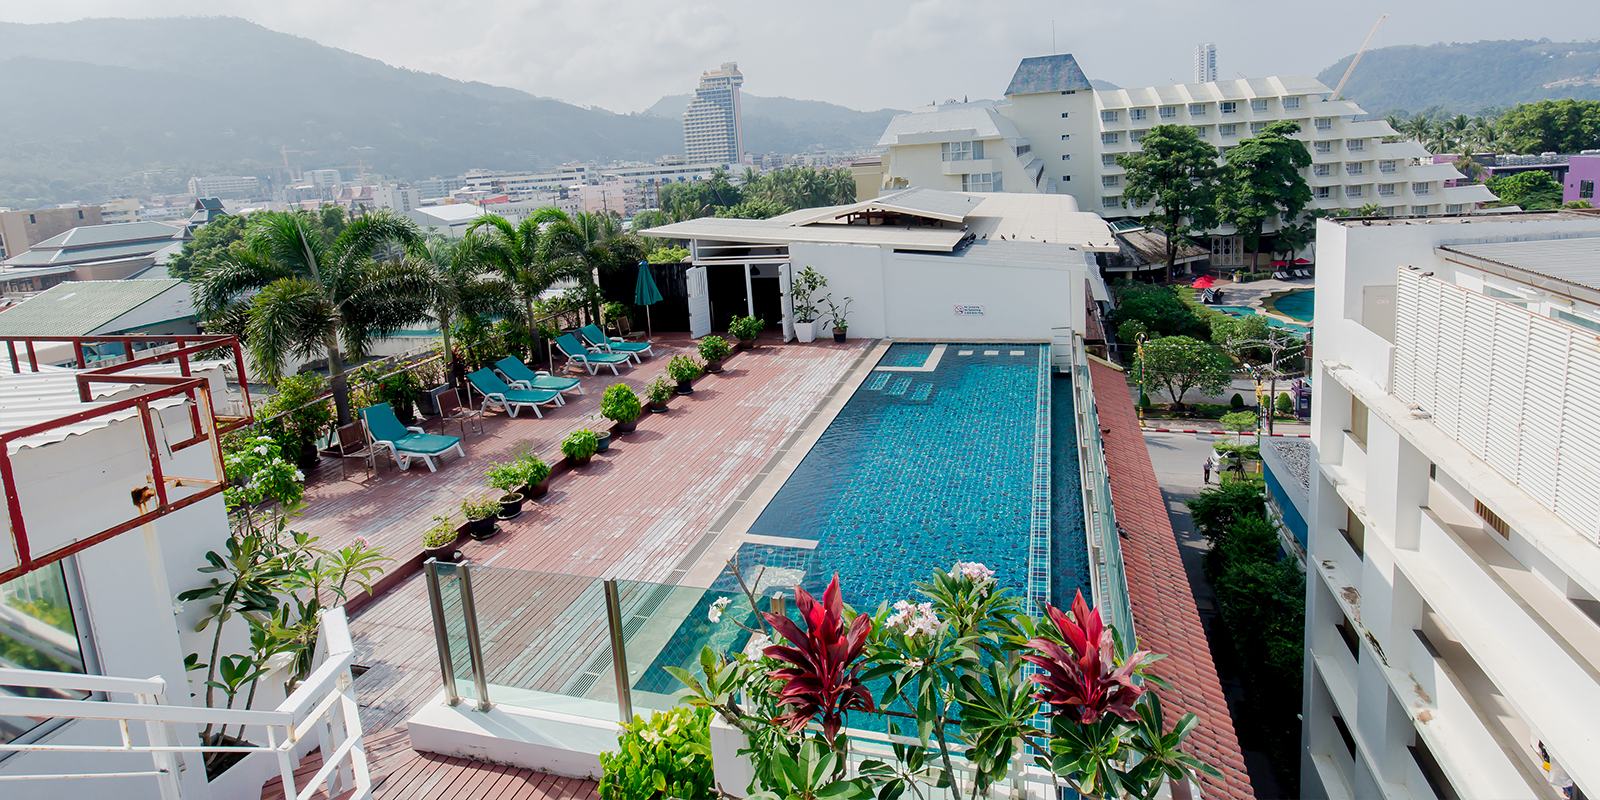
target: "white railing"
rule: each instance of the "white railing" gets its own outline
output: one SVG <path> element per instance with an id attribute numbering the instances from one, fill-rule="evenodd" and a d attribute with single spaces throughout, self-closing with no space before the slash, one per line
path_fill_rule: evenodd
<path id="1" fill-rule="evenodd" d="M 267 711 L 169 705 L 166 682 L 163 678 L 139 679 L 0 668 L 0 686 L 132 696 L 133 702 L 0 696 L 0 716 L 112 721 L 117 724 L 121 741 L 113 744 L 0 743 L 0 752 L 141 753 L 152 758 L 152 770 L 35 774 L 0 774 L 0 781 L 154 777 L 164 800 L 181 800 L 178 754 L 224 752 L 244 753 L 269 752 L 277 755 L 286 800 L 306 800 L 325 784 L 330 797 L 353 789 L 355 800 L 371 797 L 371 783 L 350 669 L 355 654 L 342 607 L 324 613 L 318 645 L 327 655 L 306 680 L 277 708 Z M 180 743 L 176 725 L 258 726 L 265 731 L 265 745 L 213 746 Z M 315 734 L 324 763 L 302 790 L 295 789 L 296 745 Z M 147 743 L 136 744 L 131 733 L 134 722 L 144 725 Z"/>

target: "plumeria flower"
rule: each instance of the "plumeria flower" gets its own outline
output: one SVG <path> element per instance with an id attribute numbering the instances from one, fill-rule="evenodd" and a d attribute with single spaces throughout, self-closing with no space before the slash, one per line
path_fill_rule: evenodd
<path id="1" fill-rule="evenodd" d="M 894 606 L 895 612 L 884 622 L 887 626 L 901 629 L 905 635 L 914 636 L 931 635 L 938 631 L 940 624 L 931 603 L 913 603 L 902 600 L 896 602 Z"/>
<path id="2" fill-rule="evenodd" d="M 367 537 L 363 535 L 357 535 L 354 540 L 355 547 L 363 548 L 367 548 L 370 543 Z"/>
<path id="3" fill-rule="evenodd" d="M 772 645 L 772 639 L 764 633 L 754 633 L 751 638 L 745 649 L 745 653 L 753 658 L 759 658 L 763 657 L 765 649 Z"/>
<path id="4" fill-rule="evenodd" d="M 976 562 L 957 562 L 950 573 L 950 577 L 955 578 L 963 577 L 972 581 L 976 584 L 982 585 L 994 580 L 995 572 L 982 563 Z"/>
<path id="5" fill-rule="evenodd" d="M 262 444 L 255 447 L 254 450 L 259 454 L 264 456 L 268 454 L 269 450 L 268 445 Z"/>
<path id="6" fill-rule="evenodd" d="M 712 604 L 708 612 L 708 618 L 710 622 L 717 623 L 721 620 L 724 610 L 731 602 L 730 598 L 725 597 L 717 600 Z"/>
<path id="7" fill-rule="evenodd" d="M 907 668 L 914 669 L 922 669 L 925 665 L 925 661 L 921 659 L 910 659 L 905 664 Z"/>

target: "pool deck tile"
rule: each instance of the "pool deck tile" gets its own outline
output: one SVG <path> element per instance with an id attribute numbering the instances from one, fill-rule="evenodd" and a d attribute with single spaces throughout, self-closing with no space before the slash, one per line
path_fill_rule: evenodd
<path id="1" fill-rule="evenodd" d="M 1145 442 L 1140 432 L 1130 390 L 1123 373 L 1097 362 L 1091 364 L 1091 373 L 1102 432 L 1116 518 L 1123 535 L 1123 554 L 1134 619 L 1142 648 L 1169 655 L 1154 670 L 1174 684 L 1173 692 L 1160 692 L 1170 720 L 1190 710 L 1200 716 L 1200 723 L 1189 740 L 1189 751 L 1215 765 L 1224 775 L 1222 782 L 1207 778 L 1202 793 L 1208 798 L 1227 797 L 1246 800 L 1254 796 L 1231 715 L 1217 672 Z"/>

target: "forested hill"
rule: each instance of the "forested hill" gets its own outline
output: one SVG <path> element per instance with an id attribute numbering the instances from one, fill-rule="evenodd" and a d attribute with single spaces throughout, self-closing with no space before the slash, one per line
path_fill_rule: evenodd
<path id="1" fill-rule="evenodd" d="M 1506 108 L 1521 102 L 1563 98 L 1600 99 L 1600 41 L 1558 43 L 1547 40 L 1505 40 L 1447 44 L 1391 46 L 1367 51 L 1344 89 L 1342 95 L 1361 104 L 1370 113 L 1381 114 L 1398 109 L 1416 112 L 1438 105 L 1457 113 L 1475 114 L 1490 107 Z M 1317 78 L 1331 87 L 1337 85 L 1354 56 L 1349 56 L 1322 71 Z"/>

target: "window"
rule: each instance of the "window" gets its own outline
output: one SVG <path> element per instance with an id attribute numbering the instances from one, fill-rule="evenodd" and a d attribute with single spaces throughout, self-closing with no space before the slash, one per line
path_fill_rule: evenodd
<path id="1" fill-rule="evenodd" d="M 1509 526 L 1504 519 L 1491 510 L 1480 501 L 1474 497 L 1474 512 L 1484 521 L 1486 525 L 1504 538 L 1509 540 Z"/>
<path id="2" fill-rule="evenodd" d="M 1341 621 L 1335 624 L 1335 628 L 1353 657 L 1359 661 L 1359 636 L 1355 631 L 1354 626 L 1346 615 L 1341 614 Z"/>
<path id="3" fill-rule="evenodd" d="M 1071 176 L 1069 175 L 1063 175 L 1062 177 L 1062 181 L 1065 182 L 1070 182 L 1071 180 Z"/>
<path id="4" fill-rule="evenodd" d="M 1364 558 L 1364 523 L 1354 514 L 1353 510 L 1347 509 L 1347 528 L 1340 530 L 1358 557 Z"/>
<path id="5" fill-rule="evenodd" d="M 1319 155 L 1326 155 L 1331 153 L 1332 142 L 1326 141 L 1318 141 L 1313 143 L 1315 153 Z"/>
<path id="6" fill-rule="evenodd" d="M 1364 162 L 1353 162 L 1345 164 L 1345 170 L 1347 174 L 1352 176 L 1363 175 L 1365 166 Z"/>
<path id="7" fill-rule="evenodd" d="M 1002 186 L 1001 175 L 996 173 L 973 173 L 962 176 L 962 191 L 971 192 L 998 192 L 1003 191 Z"/>
<path id="8" fill-rule="evenodd" d="M 1447 204 L 1445 210 L 1446 213 L 1451 214 L 1456 214 L 1463 213 L 1465 209 L 1464 204 Z"/>
<path id="9" fill-rule="evenodd" d="M 1070 154 L 1064 154 L 1060 157 L 1062 161 L 1066 161 L 1070 160 Z"/>
<path id="10" fill-rule="evenodd" d="M 1102 198 L 1101 202 L 1102 208 L 1116 208 L 1120 207 L 1122 198 L 1119 196 L 1107 196 Z"/>
<path id="11" fill-rule="evenodd" d="M 1218 126 L 1219 135 L 1223 137 L 1232 137 L 1237 135 L 1237 124 L 1222 124 Z"/>
<path id="12" fill-rule="evenodd" d="M 84 213 L 82 210 L 78 210 L 77 213 L 78 219 L 84 219 Z"/>
<path id="13" fill-rule="evenodd" d="M 1119 144 L 1120 140 L 1120 134 L 1116 132 L 1106 132 L 1102 134 L 1102 145 L 1107 146 L 1113 146 Z"/>
<path id="14" fill-rule="evenodd" d="M 974 153 L 974 142 L 968 141 L 964 142 L 949 142 L 941 144 L 941 150 L 942 160 L 946 162 L 971 160 L 975 158 Z"/>
<path id="15" fill-rule="evenodd" d="M 1062 112 L 1060 116 L 1064 119 L 1069 117 L 1069 112 Z"/>
<path id="16" fill-rule="evenodd" d="M 1148 130 L 1136 130 L 1130 132 L 1129 138 L 1130 144 L 1137 144 L 1141 143 L 1148 133 Z"/>
<path id="17" fill-rule="evenodd" d="M 1313 167 L 1313 175 L 1316 177 L 1329 177 L 1331 174 L 1331 164 L 1315 164 Z"/>
<path id="18" fill-rule="evenodd" d="M 1118 166 L 1116 161 L 1117 157 L 1116 155 L 1107 153 L 1108 154 L 1102 154 L 1102 163 L 1103 167 L 1114 167 Z"/>
<path id="19" fill-rule="evenodd" d="M 1411 207 L 1411 214 L 1418 216 L 1426 215 L 1430 213 L 1431 205 L 1416 205 Z"/>
<path id="20" fill-rule="evenodd" d="M 1314 199 L 1321 200 L 1331 199 L 1331 187 L 1321 186 L 1323 187 L 1313 187 L 1313 191 Z"/>
<path id="21" fill-rule="evenodd" d="M 1119 121 L 1119 110 L 1101 110 L 1101 117 L 1102 123 L 1115 123 Z"/>
<path id="22" fill-rule="evenodd" d="M 1315 130 L 1320 131 L 1331 131 L 1333 124 L 1333 118 L 1317 118 L 1314 123 Z"/>
<path id="23" fill-rule="evenodd" d="M 1061 134 L 1061 141 L 1066 141 L 1070 140 L 1071 134 Z"/>
<path id="24" fill-rule="evenodd" d="M 1385 197 L 1393 196 L 1395 194 L 1397 185 L 1392 183 L 1386 184 L 1379 184 L 1377 188 L 1378 194 Z"/>
<path id="25" fill-rule="evenodd" d="M 1349 198 L 1359 198 L 1363 196 L 1363 186 L 1346 186 L 1344 192 L 1345 196 Z"/>
<path id="26" fill-rule="evenodd" d="M 1130 120 L 1135 121 L 1144 121 L 1147 117 L 1147 109 L 1141 108 L 1130 109 Z"/>
<path id="27" fill-rule="evenodd" d="M 1201 125 L 1197 126 L 1191 126 L 1199 138 L 1207 138 L 1208 134 L 1208 126 Z"/>
<path id="28" fill-rule="evenodd" d="M 1414 182 L 1412 185 L 1412 193 L 1415 195 L 1427 195 L 1431 193 L 1431 182 Z"/>
<path id="29" fill-rule="evenodd" d="M 1351 398 L 1351 422 L 1348 431 L 1353 439 L 1365 450 L 1368 431 L 1368 410 L 1364 403 L 1355 397 Z"/>
<path id="30" fill-rule="evenodd" d="M 1256 135 L 1261 133 L 1266 128 L 1269 123 L 1265 122 L 1250 122 L 1249 128 L 1252 135 Z"/>
<path id="31" fill-rule="evenodd" d="M 1264 97 L 1250 100 L 1250 105 L 1252 113 L 1262 113 L 1267 111 L 1268 107 L 1268 101 Z"/>
<path id="32" fill-rule="evenodd" d="M 1578 197 L 1581 199 L 1592 199 L 1594 195 L 1595 180 L 1580 180 L 1579 183 Z"/>
<path id="33" fill-rule="evenodd" d="M 30 213 L 29 218 L 29 224 L 36 224 L 36 215 Z"/>
<path id="34" fill-rule="evenodd" d="M 1297 110 L 1300 106 L 1300 97 L 1286 97 L 1281 100 L 1284 110 Z"/>
<path id="35" fill-rule="evenodd" d="M 1345 141 L 1346 150 L 1350 152 L 1362 152 L 1365 148 L 1365 139 L 1349 139 Z"/>
<path id="36" fill-rule="evenodd" d="M 1108 188 L 1115 187 L 1120 185 L 1120 175 L 1106 175 L 1102 177 L 1102 186 Z"/>
<path id="37" fill-rule="evenodd" d="M 1381 173 L 1390 174 L 1397 172 L 1398 168 L 1398 162 L 1395 160 L 1384 160 L 1379 162 L 1379 168 Z"/>
<path id="38" fill-rule="evenodd" d="M 1175 105 L 1168 105 L 1166 106 L 1160 106 L 1158 110 L 1159 119 L 1176 119 L 1178 107 Z"/>
<path id="39" fill-rule="evenodd" d="M 1224 115 L 1237 114 L 1237 102 L 1231 101 L 1225 101 L 1220 103 L 1220 113 Z"/>
<path id="40" fill-rule="evenodd" d="M 5 624 L 0 625 L 0 655 L 9 667 L 86 675 L 91 671 L 85 657 L 92 650 L 84 646 L 85 637 L 75 621 L 76 613 L 68 593 L 67 565 L 59 562 L 0 585 L 0 606 L 4 607 Z M 47 724 L 48 720 L 30 717 L 0 717 L 0 743 L 10 743 Z M 62 698 L 83 699 L 86 694 L 60 691 Z M 0 688 L 3 693 L 14 691 Z"/>
<path id="41" fill-rule="evenodd" d="M 1206 116 L 1207 111 L 1205 103 L 1190 103 L 1188 107 L 1189 114 L 1194 117 L 1201 117 Z"/>

